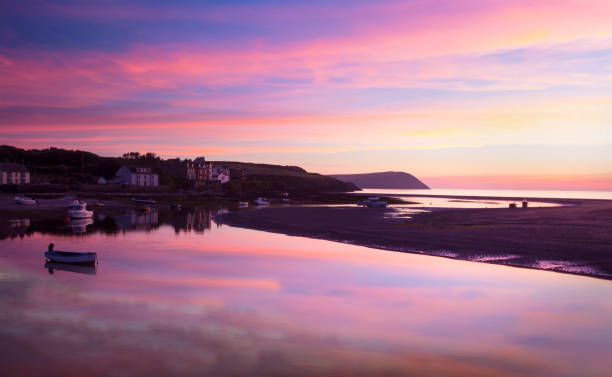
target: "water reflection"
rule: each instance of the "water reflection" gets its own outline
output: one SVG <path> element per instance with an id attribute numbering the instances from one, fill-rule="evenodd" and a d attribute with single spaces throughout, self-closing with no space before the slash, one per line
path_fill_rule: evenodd
<path id="1" fill-rule="evenodd" d="M 147 211 L 134 210 L 126 211 L 119 215 L 106 217 L 105 220 L 108 219 L 114 221 L 112 228 L 115 228 L 124 232 L 130 230 L 151 230 L 159 227 L 159 212 L 154 208 Z"/>
<path id="2" fill-rule="evenodd" d="M 95 221 L 91 218 L 85 218 L 81 219 L 71 219 L 69 220 L 68 225 L 72 228 L 72 232 L 78 234 L 86 233 L 87 231 L 87 227 L 88 225 L 92 225 Z"/>
<path id="3" fill-rule="evenodd" d="M 612 337 L 612 283 L 597 279 L 377 250 L 318 240 L 299 238 L 214 225 L 213 210 L 158 213 L 157 222 L 146 225 L 137 216 L 128 222 L 115 221 L 125 213 L 110 214 L 88 226 L 86 236 L 61 231 L 50 233 L 51 222 L 24 238 L 5 239 L 0 244 L 0 359 L 4 374 L 60 376 L 75 374 L 93 376 L 293 376 L 380 376 L 429 375 L 452 376 L 608 376 Z M 42 268 L 44 247 L 53 240 L 59 248 L 97 251 L 100 264 L 95 276 L 52 266 L 53 274 Z M 102 227 L 104 222 L 111 224 L 120 237 Z"/>
<path id="4" fill-rule="evenodd" d="M 94 275 L 97 273 L 97 265 L 87 265 L 71 264 L 55 262 L 45 262 L 44 268 L 47 269 L 49 274 L 54 274 L 57 270 L 83 274 Z"/>
<path id="5" fill-rule="evenodd" d="M 177 234 L 183 232 L 191 232 L 202 233 L 211 228 L 213 222 L 213 218 L 216 214 L 226 212 L 224 208 L 202 206 L 181 209 L 180 211 L 174 210 L 151 208 L 147 211 L 137 210 L 97 210 L 95 218 L 79 219 L 68 219 L 61 215 L 34 220 L 26 219 L 9 220 L 0 231 L 0 239 L 30 236 L 36 233 L 67 236 L 74 235 L 80 236 L 99 233 L 114 234 L 136 231 L 153 231 L 164 225 L 171 225 Z"/>

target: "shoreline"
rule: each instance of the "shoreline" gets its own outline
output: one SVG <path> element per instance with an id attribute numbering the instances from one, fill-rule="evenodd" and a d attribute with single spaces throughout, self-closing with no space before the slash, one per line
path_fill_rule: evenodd
<path id="1" fill-rule="evenodd" d="M 444 257 L 463 260 L 581 275 L 612 280 L 612 200 L 536 198 L 540 201 L 565 204 L 557 207 L 476 209 L 462 208 L 428 208 L 428 212 L 412 214 L 407 217 L 390 217 L 395 211 L 394 207 L 380 208 L 363 208 L 352 206 L 314 206 L 272 207 L 255 210 L 241 210 L 219 215 L 215 219 L 218 223 L 237 227 L 332 241 L 386 250 Z M 509 199 L 500 197 L 492 198 L 498 200 Z M 459 196 L 442 196 L 446 198 L 455 198 Z"/>

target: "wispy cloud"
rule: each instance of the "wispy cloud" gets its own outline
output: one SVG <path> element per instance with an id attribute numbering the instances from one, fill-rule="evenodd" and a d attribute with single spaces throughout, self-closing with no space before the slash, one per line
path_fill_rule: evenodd
<path id="1" fill-rule="evenodd" d="M 126 146 L 114 140 L 117 136 L 147 150 L 160 148 L 160 140 L 174 146 L 163 149 L 168 153 L 217 153 L 238 157 L 245 153 L 284 156 L 292 151 L 304 158 L 304 153 L 337 153 L 356 151 L 494 146 L 522 143 L 537 145 L 612 145 L 609 129 L 612 92 L 612 4 L 607 1 L 463 1 L 430 1 L 359 3 L 321 3 L 204 5 L 191 2 L 118 2 L 78 4 L 70 1 L 4 4 L 0 37 L 0 134 L 5 142 L 24 146 L 89 144 L 108 154 Z M 314 167 L 320 163 L 306 156 L 301 164 Z M 65 131 L 83 135 L 66 139 Z M 195 142 L 202 147 L 190 149 Z"/>

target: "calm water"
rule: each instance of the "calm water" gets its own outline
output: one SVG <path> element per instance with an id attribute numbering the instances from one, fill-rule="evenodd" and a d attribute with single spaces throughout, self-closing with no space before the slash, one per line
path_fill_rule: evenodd
<path id="1" fill-rule="evenodd" d="M 378 376 L 428 375 L 445 376 L 609 376 L 612 345 L 612 282 L 571 275 L 383 251 L 318 240 L 292 237 L 215 225 L 212 212 L 202 209 L 176 213 L 125 214 L 101 216 L 92 224 L 77 227 L 51 219 L 43 221 L 12 219 L 13 237 L 0 240 L 0 360 L 4 375 L 229 376 Z M 52 240 L 58 249 L 98 251 L 99 267 L 70 271 L 61 266 L 45 266 L 42 252 Z"/>
<path id="2" fill-rule="evenodd" d="M 495 197 L 528 198 L 553 198 L 576 199 L 612 199 L 612 191 L 590 191 L 534 190 L 493 190 L 471 189 L 442 189 L 420 190 L 386 189 L 364 189 L 363 193 L 397 194 L 400 195 L 434 195 L 457 196 L 472 196 Z"/>

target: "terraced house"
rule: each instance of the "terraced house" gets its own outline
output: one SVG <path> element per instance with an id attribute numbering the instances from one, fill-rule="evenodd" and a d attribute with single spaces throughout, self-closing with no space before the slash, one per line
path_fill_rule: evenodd
<path id="1" fill-rule="evenodd" d="M 130 166 L 124 165 L 119 169 L 115 175 L 113 182 L 129 185 L 146 186 L 159 186 L 159 175 L 154 173 L 150 167 L 146 167 Z"/>
<path id="2" fill-rule="evenodd" d="M 0 163 L 0 184 L 4 185 L 9 184 L 30 184 L 30 174 L 26 167 L 22 164 L 16 163 Z"/>

